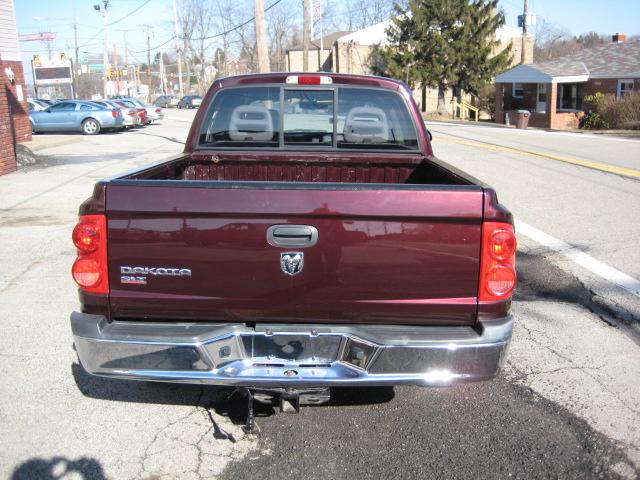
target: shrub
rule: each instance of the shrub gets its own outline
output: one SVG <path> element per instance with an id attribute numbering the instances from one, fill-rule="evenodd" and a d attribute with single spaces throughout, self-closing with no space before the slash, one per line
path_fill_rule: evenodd
<path id="1" fill-rule="evenodd" d="M 586 129 L 608 129 L 609 125 L 598 113 L 594 112 L 590 112 L 583 120 L 582 127 Z"/>
<path id="2" fill-rule="evenodd" d="M 478 97 L 478 101 L 476 106 L 480 107 L 480 110 L 486 112 L 490 115 L 491 119 L 495 119 L 495 84 L 487 84 L 479 89 L 477 97 Z"/>
<path id="3" fill-rule="evenodd" d="M 585 128 L 603 128 L 626 129 L 640 129 L 640 93 L 629 93 L 619 100 L 613 95 L 605 95 L 599 92 L 592 95 L 585 96 L 584 100 L 594 105 L 595 112 L 606 126 L 602 127 L 587 127 L 587 120 L 584 121 Z M 591 120 L 591 124 L 598 124 L 598 119 L 594 116 Z"/>

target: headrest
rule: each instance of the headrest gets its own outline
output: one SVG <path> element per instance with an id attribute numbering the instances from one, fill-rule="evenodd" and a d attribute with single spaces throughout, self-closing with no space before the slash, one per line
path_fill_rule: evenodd
<path id="1" fill-rule="evenodd" d="M 368 107 L 356 107 L 351 109 L 348 113 L 346 118 L 343 132 L 346 141 L 352 143 L 380 143 L 389 141 L 389 126 L 385 112 L 379 108 L 366 106 Z"/>
<path id="2" fill-rule="evenodd" d="M 272 139 L 273 135 L 273 127 L 271 114 L 269 110 L 263 106 L 257 105 L 243 105 L 235 108 L 232 113 L 229 126 L 229 136 L 231 140 L 238 141 L 268 141 Z"/>

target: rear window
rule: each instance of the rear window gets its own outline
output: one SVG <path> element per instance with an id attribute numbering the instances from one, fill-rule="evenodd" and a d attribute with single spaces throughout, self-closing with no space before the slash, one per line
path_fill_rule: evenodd
<path id="1" fill-rule="evenodd" d="M 275 86 L 251 86 L 222 89 L 216 95 L 205 116 L 199 138 L 200 145 L 208 147 L 322 147 L 344 149 L 416 150 L 418 146 L 416 129 L 404 99 L 395 91 L 354 87 L 294 88 Z"/>

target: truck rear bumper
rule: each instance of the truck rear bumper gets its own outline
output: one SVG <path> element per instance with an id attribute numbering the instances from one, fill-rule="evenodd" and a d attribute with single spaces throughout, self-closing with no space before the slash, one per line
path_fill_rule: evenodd
<path id="1" fill-rule="evenodd" d="M 477 327 L 443 327 L 375 325 L 316 325 L 260 324 L 250 328 L 244 324 L 160 323 L 121 321 L 109 322 L 102 316 L 74 312 L 70 317 L 75 346 L 81 363 L 90 374 L 126 379 L 239 386 L 260 388 L 279 387 L 315 387 L 413 384 L 426 385 L 445 385 L 493 378 L 499 371 L 511 334 L 514 322 L 511 316 L 482 323 Z"/>

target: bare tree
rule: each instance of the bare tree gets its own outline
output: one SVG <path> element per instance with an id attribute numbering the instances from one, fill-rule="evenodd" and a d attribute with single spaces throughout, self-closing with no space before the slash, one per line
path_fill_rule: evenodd
<path id="1" fill-rule="evenodd" d="M 562 29 L 543 19 L 538 24 L 536 31 L 536 36 L 534 46 L 534 58 L 536 62 L 546 61 L 566 55 L 574 53 L 584 48 L 589 48 L 603 44 L 609 41 L 607 36 L 593 32 L 588 32 L 575 37 L 568 30 Z"/>
<path id="2" fill-rule="evenodd" d="M 218 36 L 212 43 L 219 45 L 215 52 L 214 63 L 218 70 L 217 77 L 225 77 L 229 75 L 227 63 L 233 54 L 232 50 L 233 44 L 237 45 L 239 42 L 237 33 L 234 29 L 241 18 L 240 11 L 242 11 L 241 6 L 237 0 L 216 0 L 216 8 L 215 29 Z"/>
<path id="3" fill-rule="evenodd" d="M 383 21 L 388 20 L 393 14 L 395 0 L 352 0 L 346 4 L 347 11 L 345 16 L 346 22 L 345 27 L 349 30 L 359 30 Z"/>
<path id="4" fill-rule="evenodd" d="M 184 43 L 185 57 L 185 62 L 187 73 L 186 89 L 189 89 L 190 80 L 193 73 L 197 74 L 198 93 L 203 94 L 207 88 L 205 75 L 206 59 L 211 42 L 208 37 L 212 36 L 215 27 L 214 20 L 215 16 L 209 2 L 205 0 L 187 0 L 183 2 L 180 11 L 180 21 Z"/>
<path id="5" fill-rule="evenodd" d="M 287 70 L 286 55 L 287 50 L 292 46 L 293 42 L 298 36 L 298 29 L 295 23 L 295 19 L 291 17 L 289 6 L 285 3 L 281 3 L 267 12 L 267 30 L 269 42 L 269 48 L 268 50 L 272 71 L 282 72 Z"/>

